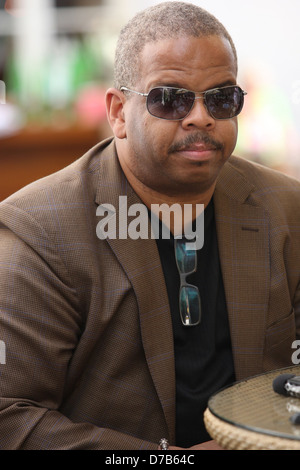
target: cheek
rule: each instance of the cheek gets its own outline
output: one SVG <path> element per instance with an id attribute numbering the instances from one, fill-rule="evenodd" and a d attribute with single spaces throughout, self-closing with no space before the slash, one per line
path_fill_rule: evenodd
<path id="1" fill-rule="evenodd" d="M 172 144 L 172 136 L 173 134 L 169 128 L 168 123 L 158 119 L 148 114 L 143 120 L 136 120 L 135 124 L 132 128 L 133 135 L 133 139 L 135 139 L 135 144 L 145 156 L 145 157 L 156 163 L 167 158 L 169 146 Z"/>
<path id="2" fill-rule="evenodd" d="M 223 139 L 225 151 L 226 155 L 230 156 L 236 146 L 238 134 L 238 125 L 237 118 L 231 120 L 226 122 L 226 126 L 223 130 Z"/>
<path id="3" fill-rule="evenodd" d="M 146 143 L 150 138 L 152 130 L 151 126 L 149 123 L 148 112 L 142 108 L 138 106 L 130 113 L 126 120 L 127 137 L 133 142 L 139 142 L 139 145 L 144 142 Z"/>

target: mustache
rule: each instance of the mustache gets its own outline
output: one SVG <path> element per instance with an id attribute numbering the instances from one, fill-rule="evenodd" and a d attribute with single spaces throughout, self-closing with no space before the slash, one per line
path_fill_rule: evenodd
<path id="1" fill-rule="evenodd" d="M 175 143 L 169 147 L 168 153 L 174 153 L 182 150 L 189 147 L 194 144 L 199 143 L 203 144 L 212 148 L 216 150 L 223 150 L 224 146 L 221 142 L 209 136 L 203 132 L 199 131 L 189 135 L 184 139 Z"/>

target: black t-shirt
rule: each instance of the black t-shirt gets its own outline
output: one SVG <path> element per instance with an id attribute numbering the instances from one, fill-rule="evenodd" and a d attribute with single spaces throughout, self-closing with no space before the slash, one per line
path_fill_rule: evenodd
<path id="1" fill-rule="evenodd" d="M 197 251 L 197 271 L 187 278 L 187 282 L 197 286 L 200 293 L 202 309 L 202 317 L 200 325 L 187 327 L 182 325 L 179 310 L 179 292 L 180 280 L 175 258 L 174 247 L 174 238 L 156 240 L 164 273 L 172 317 L 174 337 L 176 384 L 176 445 L 186 448 L 211 439 L 205 429 L 203 421 L 203 414 L 210 396 L 219 389 L 235 381 L 229 326 L 223 282 L 219 259 L 213 200 L 212 200 L 205 210 L 204 221 L 204 247 Z"/>

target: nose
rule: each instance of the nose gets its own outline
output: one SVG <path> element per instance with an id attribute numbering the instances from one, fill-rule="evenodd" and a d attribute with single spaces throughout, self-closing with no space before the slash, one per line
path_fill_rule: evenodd
<path id="1" fill-rule="evenodd" d="M 215 119 L 209 114 L 207 110 L 204 102 L 203 97 L 196 97 L 192 108 L 190 112 L 182 121 L 182 126 L 187 129 L 191 129 L 193 127 L 201 129 L 212 130 L 215 126 Z"/>

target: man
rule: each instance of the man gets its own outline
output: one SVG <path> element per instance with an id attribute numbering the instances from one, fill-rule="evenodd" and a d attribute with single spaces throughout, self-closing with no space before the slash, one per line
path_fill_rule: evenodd
<path id="1" fill-rule="evenodd" d="M 139 13 L 121 32 L 116 54 L 115 87 L 107 90 L 107 111 L 114 138 L 101 143 L 69 167 L 25 188 L 2 203 L 0 209 L 1 339 L 6 346 L 6 363 L 1 366 L 0 445 L 2 449 L 157 449 L 162 437 L 169 441 L 170 448 L 210 448 L 202 417 L 210 395 L 231 382 L 272 369 L 291 365 L 292 344 L 299 332 L 300 302 L 300 183 L 281 174 L 232 156 L 237 137 L 237 117 L 243 106 L 244 92 L 237 85 L 237 60 L 234 45 L 226 30 L 213 16 L 194 5 L 178 2 L 166 2 Z M 122 230 L 120 199 L 131 208 L 144 207 L 150 218 L 155 204 L 204 206 L 204 244 L 201 249 L 189 251 L 177 235 L 178 220 L 170 221 L 170 238 L 160 238 L 103 235 L 102 215 L 106 215 L 107 226 L 118 219 Z"/>

